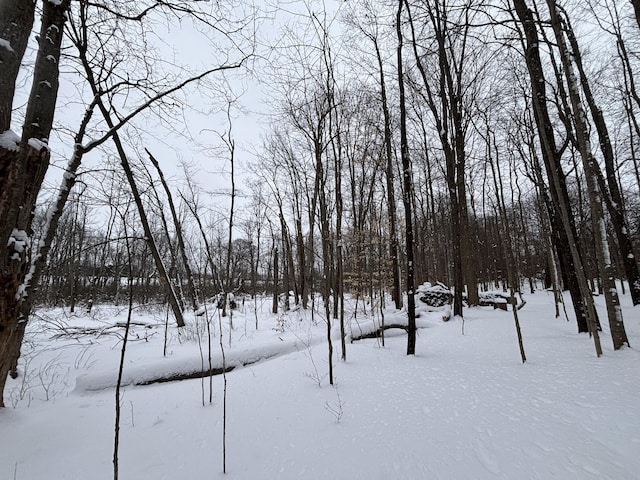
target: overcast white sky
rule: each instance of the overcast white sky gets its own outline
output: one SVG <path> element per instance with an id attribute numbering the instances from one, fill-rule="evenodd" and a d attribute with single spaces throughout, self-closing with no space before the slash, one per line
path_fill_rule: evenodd
<path id="1" fill-rule="evenodd" d="M 254 0 L 259 4 L 260 14 L 255 23 L 255 57 L 249 62 L 250 72 L 245 68 L 224 73 L 210 76 L 208 81 L 188 86 L 180 96 L 185 105 L 184 112 L 173 112 L 174 116 L 141 115 L 133 121 L 128 133 L 139 137 L 128 152 L 134 158 L 148 147 L 159 160 L 167 176 L 176 180 L 182 178 L 181 161 L 196 166 L 198 183 L 208 190 L 223 190 L 228 188 L 228 153 L 218 148 L 221 144 L 219 134 L 226 132 L 229 126 L 224 109 L 226 98 L 235 98 L 231 111 L 233 135 L 236 145 L 237 172 L 245 179 L 251 172 L 251 164 L 256 161 L 255 152 L 260 150 L 262 139 L 273 120 L 269 115 L 274 107 L 272 74 L 284 71 L 278 63 L 294 36 L 305 42 L 317 42 L 311 23 L 311 14 L 332 23 L 332 28 L 338 28 L 337 13 L 346 4 L 341 0 Z M 170 22 L 157 22 L 150 37 L 167 62 L 188 66 L 188 70 L 196 74 L 221 63 L 220 55 L 214 51 L 219 36 L 201 26 L 195 27 L 190 20 Z M 88 88 L 81 77 L 69 71 L 76 68 L 63 60 L 60 90 L 54 129 L 50 141 L 52 152 L 52 164 L 46 182 L 47 188 L 56 189 L 72 150 L 73 137 L 90 96 Z M 21 129 L 21 116 L 30 88 L 30 74 L 36 50 L 36 34 L 40 27 L 37 18 L 14 103 L 15 109 L 13 130 L 19 133 Z M 101 167 L 105 155 L 103 151 L 94 151 L 84 157 L 82 171 Z M 238 11 L 251 8 L 251 0 L 236 1 Z M 75 50 L 66 41 L 70 54 L 74 56 Z M 211 88 L 211 83 L 220 83 L 220 88 Z M 244 182 L 237 182 L 242 189 Z"/>
<path id="2" fill-rule="evenodd" d="M 186 104 L 182 112 L 175 110 L 168 116 L 140 115 L 125 132 L 138 139 L 128 146 L 128 154 L 134 158 L 148 148 L 159 161 L 167 176 L 177 186 L 184 176 L 180 164 L 184 162 L 193 165 L 194 180 L 206 191 L 229 191 L 229 156 L 219 137 L 230 128 L 224 107 L 228 99 L 235 99 L 231 111 L 233 137 L 236 147 L 235 155 L 238 178 L 237 185 L 241 193 L 247 194 L 246 181 L 251 175 L 251 166 L 256 160 L 255 152 L 259 151 L 262 139 L 272 120 L 269 116 L 273 105 L 270 75 L 279 71 L 278 58 L 288 46 L 281 41 L 283 36 L 299 35 L 303 38 L 313 40 L 313 32 L 310 26 L 309 12 L 313 12 L 318 18 L 334 19 L 343 2 L 336 0 L 300 0 L 284 1 L 271 0 L 261 3 L 263 13 L 255 24 L 256 57 L 249 63 L 251 74 L 245 69 L 216 74 L 206 81 L 189 86 L 179 97 Z M 167 62 L 188 66 L 188 70 L 196 74 L 221 63 L 221 53 L 213 51 L 215 46 L 223 46 L 216 36 L 202 27 L 194 27 L 192 22 L 185 20 L 169 23 L 157 23 L 150 38 L 155 38 L 156 47 Z M 52 164 L 45 185 L 51 191 L 58 186 L 64 168 L 71 154 L 74 135 L 84 110 L 88 89 L 77 75 L 69 72 L 69 64 L 61 63 L 63 72 L 61 79 L 54 131 L 50 140 L 52 151 Z M 21 129 L 21 115 L 30 87 L 30 73 L 36 49 L 35 33 L 40 29 L 37 18 L 34 31 L 15 99 L 13 129 L 19 133 Z M 97 150 L 84 157 L 82 171 L 101 168 L 106 153 Z M 211 200 L 225 208 L 226 200 L 221 196 Z M 239 2 L 247 9 L 248 2 Z"/>

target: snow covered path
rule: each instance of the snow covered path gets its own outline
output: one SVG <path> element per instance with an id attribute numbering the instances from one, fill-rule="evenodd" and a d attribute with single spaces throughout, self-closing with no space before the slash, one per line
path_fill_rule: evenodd
<path id="1" fill-rule="evenodd" d="M 336 387 L 314 381 L 326 371 L 326 344 L 313 342 L 295 352 L 229 373 L 227 459 L 228 475 L 221 475 L 221 426 L 222 378 L 214 377 L 214 404 L 202 407 L 201 379 L 126 389 L 122 399 L 121 478 L 136 479 L 327 479 L 640 479 L 640 355 L 635 348 L 613 353 L 607 333 L 603 334 L 604 357 L 597 359 L 589 337 L 575 333 L 576 325 L 553 317 L 548 295 L 541 293 L 527 297 L 527 306 L 520 312 L 528 363 L 521 365 L 511 313 L 478 308 L 467 312 L 464 337 L 459 322 L 433 322 L 419 332 L 416 357 L 405 356 L 406 340 L 403 334 L 387 336 L 385 349 L 372 339 L 348 345 L 348 362 L 336 362 Z M 0 479 L 112 479 L 113 390 L 86 393 L 69 387 L 49 402 L 37 399 L 0 412 Z M 632 346 L 640 346 L 640 310 L 625 306 L 625 321 Z M 246 337 L 238 348 L 260 350 L 259 337 Z M 132 357 L 144 358 L 145 341 L 132 348 Z M 309 330 L 320 343 L 324 327 L 320 325 Z M 104 358 L 111 362 L 117 352 L 108 347 Z M 277 336 L 264 319 L 264 335 Z M 102 359 L 97 344 L 95 358 Z"/>

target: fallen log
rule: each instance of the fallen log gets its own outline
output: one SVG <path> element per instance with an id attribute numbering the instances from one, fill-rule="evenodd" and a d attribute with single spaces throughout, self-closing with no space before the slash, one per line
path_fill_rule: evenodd
<path id="1" fill-rule="evenodd" d="M 362 334 L 357 336 L 352 336 L 351 340 L 354 341 L 373 338 L 377 338 L 381 337 L 383 331 L 391 329 L 401 329 L 407 332 L 408 328 L 407 325 L 399 324 L 389 324 L 387 325 L 382 325 L 377 329 L 371 332 Z"/>
<path id="2" fill-rule="evenodd" d="M 203 371 L 199 371 L 184 373 L 179 373 L 168 376 L 135 382 L 134 385 L 141 386 L 185 380 L 202 378 L 219 375 L 223 373 L 233 371 L 237 366 L 232 365 L 225 368 L 227 369 L 219 368 L 214 368 Z"/>
<path id="3" fill-rule="evenodd" d="M 146 380 L 133 381 L 133 384 L 137 386 L 141 386 L 178 381 L 203 378 L 220 375 L 234 370 L 239 367 L 243 367 L 261 362 L 277 356 L 278 354 L 264 356 L 253 360 L 247 361 L 237 364 L 231 364 L 226 366 L 226 368 L 220 367 L 216 367 L 209 369 L 192 371 L 188 372 L 175 373 L 167 376 L 154 378 Z"/>

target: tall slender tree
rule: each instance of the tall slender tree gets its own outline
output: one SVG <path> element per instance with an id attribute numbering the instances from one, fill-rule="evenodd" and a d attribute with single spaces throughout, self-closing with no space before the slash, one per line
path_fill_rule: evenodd
<path id="1" fill-rule="evenodd" d="M 597 326 L 597 318 L 592 296 L 589 289 L 576 239 L 564 176 L 560 162 L 560 150 L 556 148 L 553 126 L 548 110 L 545 89 L 546 81 L 539 51 L 539 39 L 532 11 L 526 5 L 525 0 L 512 0 L 515 12 L 524 32 L 525 59 L 530 79 L 530 87 L 532 91 L 532 98 L 533 110 L 541 146 L 543 160 L 549 181 L 553 207 L 557 215 L 555 226 L 556 234 L 561 240 L 561 248 L 567 248 L 571 254 L 565 256 L 565 261 L 572 260 L 572 265 L 565 263 L 565 267 L 576 277 L 579 288 L 579 298 L 572 293 L 580 330 L 581 306 L 585 304 L 587 329 L 593 336 L 596 353 L 599 357 L 602 353 Z M 576 305 L 578 298 L 581 302 Z"/>
<path id="2" fill-rule="evenodd" d="M 403 202 L 405 213 L 405 236 L 407 288 L 407 307 L 408 323 L 407 330 L 408 334 L 407 349 L 407 355 L 414 355 L 416 346 L 415 288 L 414 281 L 414 248 L 412 202 L 411 198 L 412 192 L 412 181 L 411 164 L 407 131 L 407 116 L 403 59 L 403 45 L 404 45 L 402 28 L 403 14 L 403 7 L 406 0 L 399 0 L 396 18 L 397 46 L 397 70 L 399 90 L 400 130 L 400 146 L 402 166 L 403 186 Z"/>
<path id="3" fill-rule="evenodd" d="M 592 91 L 590 82 L 585 69 L 579 44 L 569 19 L 565 11 L 563 24 L 560 28 L 566 32 L 568 42 L 571 49 L 571 54 L 577 70 L 579 80 L 585 100 L 589 108 L 598 137 L 598 141 L 603 160 L 605 165 L 606 181 L 601 174 L 599 166 L 594 162 L 594 172 L 597 176 L 599 189 L 608 211 L 614 231 L 620 253 L 624 271 L 628 281 L 631 298 L 634 305 L 640 305 L 640 273 L 630 234 L 630 229 L 626 218 L 621 190 L 616 174 L 617 169 L 615 163 L 614 152 L 608 127 L 603 111 L 598 104 Z M 561 9 L 559 5 L 555 4 L 557 9 Z"/>
<path id="4" fill-rule="evenodd" d="M 621 308 L 615 282 L 615 271 L 609 247 L 603 209 L 603 194 L 598 187 L 597 181 L 599 169 L 592 151 L 589 130 L 586 120 L 586 113 L 583 109 L 580 88 L 573 64 L 572 54 L 569 50 L 565 36 L 560 13 L 555 0 L 547 0 L 552 26 L 557 44 L 559 49 L 568 89 L 575 127 L 575 133 L 587 183 L 588 192 L 596 249 L 596 254 L 605 297 L 612 340 L 616 350 L 629 343 L 624 326 Z"/>

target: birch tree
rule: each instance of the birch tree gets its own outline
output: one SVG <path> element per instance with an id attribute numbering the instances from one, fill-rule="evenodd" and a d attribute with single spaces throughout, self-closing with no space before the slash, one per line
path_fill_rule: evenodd
<path id="1" fill-rule="evenodd" d="M 621 308 L 615 282 L 615 274 L 610 252 L 605 224 L 603 206 L 603 192 L 599 189 L 597 181 L 599 169 L 592 151 L 589 129 L 586 119 L 586 113 L 583 108 L 579 82 L 565 36 L 559 10 L 555 0 L 547 0 L 554 35 L 559 49 L 570 100 L 575 128 L 575 133 L 587 183 L 596 249 L 596 254 L 607 307 L 607 311 L 613 344 L 616 350 L 629 343 L 624 326 Z"/>
<path id="2" fill-rule="evenodd" d="M 539 38 L 532 11 L 527 6 L 524 0 L 512 0 L 515 12 L 524 32 L 523 44 L 525 51 L 525 59 L 530 79 L 530 87 L 532 91 L 532 105 L 542 152 L 542 157 L 550 184 L 550 191 L 555 210 L 559 215 L 556 219 L 555 229 L 557 234 L 563 236 L 563 242 L 568 248 L 572 262 L 572 271 L 577 278 L 581 303 L 585 305 L 588 331 L 593 335 L 595 349 L 598 356 L 602 354 L 597 325 L 597 318 L 593 298 L 589 289 L 575 235 L 575 228 L 573 224 L 564 175 L 560 163 L 561 150 L 556 147 L 553 126 L 549 114 L 546 97 L 545 86 L 546 81 L 540 57 L 539 44 Z M 576 315 L 580 320 L 580 310 L 576 307 Z"/>

